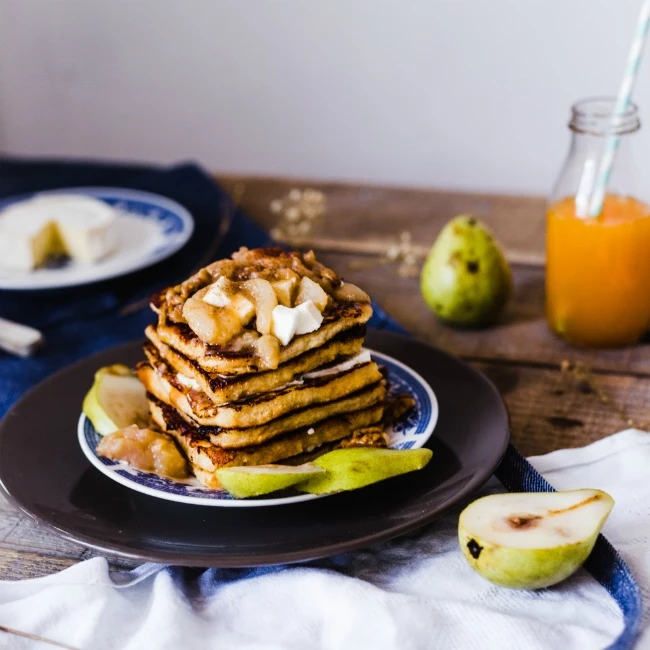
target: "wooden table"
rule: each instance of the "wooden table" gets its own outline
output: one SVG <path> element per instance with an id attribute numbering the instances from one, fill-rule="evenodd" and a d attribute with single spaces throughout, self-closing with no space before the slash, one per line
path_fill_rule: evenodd
<path id="1" fill-rule="evenodd" d="M 367 256 L 330 250 L 319 252 L 319 257 L 349 280 L 362 286 L 393 316 L 420 339 L 458 355 L 484 372 L 499 388 L 510 410 L 513 441 L 525 455 L 541 454 L 560 448 L 582 446 L 633 424 L 640 426 L 650 418 L 646 405 L 650 402 L 650 349 L 646 343 L 624 350 L 593 351 L 571 349 L 548 333 L 543 316 L 543 277 L 544 199 L 277 180 L 227 177 L 220 179 L 224 186 L 237 196 L 244 209 L 259 222 L 270 227 L 277 217 L 268 209 L 272 200 L 285 196 L 290 189 L 312 187 L 324 190 L 328 205 L 321 237 L 341 242 L 372 242 L 383 246 L 395 241 L 400 231 L 408 231 L 421 246 L 429 246 L 444 223 L 457 214 L 470 212 L 493 227 L 513 263 L 515 291 L 501 324 L 482 331 L 453 330 L 439 323 L 421 299 L 417 278 L 398 276 L 395 264 L 377 264 Z M 17 579 L 50 574 L 94 555 L 89 549 L 61 539 L 20 514 L 0 497 L 0 579 Z M 111 558 L 113 566 L 133 566 L 130 562 Z M 363 259 L 365 268 L 355 267 Z"/>

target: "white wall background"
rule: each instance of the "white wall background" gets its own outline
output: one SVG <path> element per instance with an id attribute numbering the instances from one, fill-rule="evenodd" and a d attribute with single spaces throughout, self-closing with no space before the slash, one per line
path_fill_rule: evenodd
<path id="1" fill-rule="evenodd" d="M 167 162 L 194 159 L 218 171 L 369 181 L 396 185 L 451 187 L 546 194 L 552 184 L 568 144 L 568 108 L 575 99 L 595 94 L 615 94 L 641 0 L 0 0 L 0 152 L 31 155 L 62 155 Z M 642 65 L 636 96 L 644 117 L 650 116 L 650 61 Z M 640 165 L 650 174 L 650 125 L 638 143 Z"/>

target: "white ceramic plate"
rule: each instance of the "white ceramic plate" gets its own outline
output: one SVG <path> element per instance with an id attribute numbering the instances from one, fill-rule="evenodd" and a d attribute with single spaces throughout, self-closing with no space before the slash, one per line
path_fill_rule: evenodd
<path id="1" fill-rule="evenodd" d="M 253 499 L 235 499 L 224 490 L 216 490 L 203 487 L 196 479 L 180 480 L 167 479 L 100 456 L 95 451 L 101 437 L 83 413 L 78 421 L 78 439 L 83 452 L 93 465 L 105 475 L 119 483 L 139 492 L 162 499 L 196 505 L 230 507 L 255 507 L 288 504 L 320 498 L 327 495 L 303 494 L 288 490 L 279 495 Z M 397 394 L 408 393 L 415 399 L 415 408 L 388 431 L 390 448 L 397 449 L 421 448 L 430 437 L 438 419 L 438 403 L 430 386 L 421 376 L 399 361 L 382 353 L 371 351 L 373 359 L 388 369 L 390 393 Z"/>
<path id="2" fill-rule="evenodd" d="M 115 224 L 118 242 L 116 250 L 104 259 L 92 264 L 84 264 L 71 261 L 60 269 L 43 268 L 28 272 L 8 269 L 0 267 L 0 289 L 17 290 L 33 290 L 52 289 L 92 283 L 123 275 L 152 265 L 172 255 L 186 243 L 192 234 L 194 223 L 190 213 L 181 205 L 161 195 L 128 189 L 95 187 L 97 188 L 70 188 L 38 193 L 39 196 L 55 194 L 81 194 L 97 198 L 116 208 L 119 212 Z M 37 195 L 31 194 L 13 197 L 0 202 L 0 211 L 16 202 L 25 200 Z"/>

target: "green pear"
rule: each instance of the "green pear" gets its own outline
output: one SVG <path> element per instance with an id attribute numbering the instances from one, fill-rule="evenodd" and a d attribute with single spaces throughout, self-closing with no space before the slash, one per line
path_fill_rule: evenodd
<path id="1" fill-rule="evenodd" d="M 236 498 L 244 498 L 258 496 L 290 487 L 309 478 L 325 473 L 325 470 L 310 463 L 306 463 L 302 465 L 292 466 L 267 464 L 267 465 L 229 467 L 216 470 L 215 474 L 221 485 Z"/>
<path id="2" fill-rule="evenodd" d="M 82 409 L 99 434 L 106 435 L 120 429 L 133 425 L 143 428 L 147 427 L 149 423 L 149 414 L 146 390 L 131 370 L 126 365 L 117 364 L 100 368 L 95 374 L 94 383 L 84 399 Z"/>
<path id="3" fill-rule="evenodd" d="M 295 489 L 315 494 L 326 494 L 359 488 L 402 474 L 424 468 L 432 457 L 432 451 L 426 448 L 403 450 L 397 450 L 367 447 L 350 447 L 331 451 L 314 460 L 313 464 L 326 470 L 325 474 L 319 475 L 297 485 Z"/>
<path id="4" fill-rule="evenodd" d="M 464 326 L 481 326 L 489 324 L 497 319 L 512 293 L 512 275 L 507 262 L 499 246 L 485 225 L 470 216 L 457 216 L 443 228 L 430 251 L 421 273 L 421 291 L 425 301 L 434 313 L 445 322 Z"/>
<path id="5" fill-rule="evenodd" d="M 612 497 L 602 491 L 594 489 L 582 489 L 573 491 L 540 493 L 512 493 L 496 494 L 478 499 L 464 509 L 459 518 L 459 540 L 462 551 L 471 566 L 484 578 L 501 586 L 525 589 L 535 589 L 549 587 L 567 578 L 581 566 L 592 551 L 599 532 L 614 504 Z"/>

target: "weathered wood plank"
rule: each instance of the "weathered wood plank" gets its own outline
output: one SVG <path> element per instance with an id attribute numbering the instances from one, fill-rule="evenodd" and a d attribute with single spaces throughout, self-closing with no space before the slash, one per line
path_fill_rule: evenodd
<path id="1" fill-rule="evenodd" d="M 230 193 L 236 193 L 248 214 L 267 227 L 274 226 L 276 218 L 269 209 L 271 201 L 285 196 L 290 189 L 311 187 L 321 189 L 327 197 L 327 214 L 324 231 L 329 238 L 391 241 L 402 230 L 409 230 L 418 244 L 430 245 L 444 224 L 457 214 L 472 214 L 486 222 L 495 232 L 507 250 L 518 257 L 532 257 L 540 260 L 544 257 L 545 202 L 543 198 L 420 189 L 397 188 L 281 179 L 220 176 L 218 180 Z"/>
<path id="2" fill-rule="evenodd" d="M 650 378 L 588 373 L 593 378 L 588 381 L 576 377 L 571 371 L 564 372 L 557 368 L 533 368 L 517 364 L 477 363 L 476 367 L 483 371 L 495 384 L 504 398 L 511 417 L 512 441 L 525 456 L 543 454 L 557 449 L 580 447 L 632 426 L 646 429 L 650 420 L 650 414 L 647 407 L 650 399 Z"/>
<path id="3" fill-rule="evenodd" d="M 42 577 L 65 569 L 76 563 L 79 559 L 63 556 L 47 555 L 39 553 L 2 548 L 0 546 L 0 580 L 16 580 Z"/>

